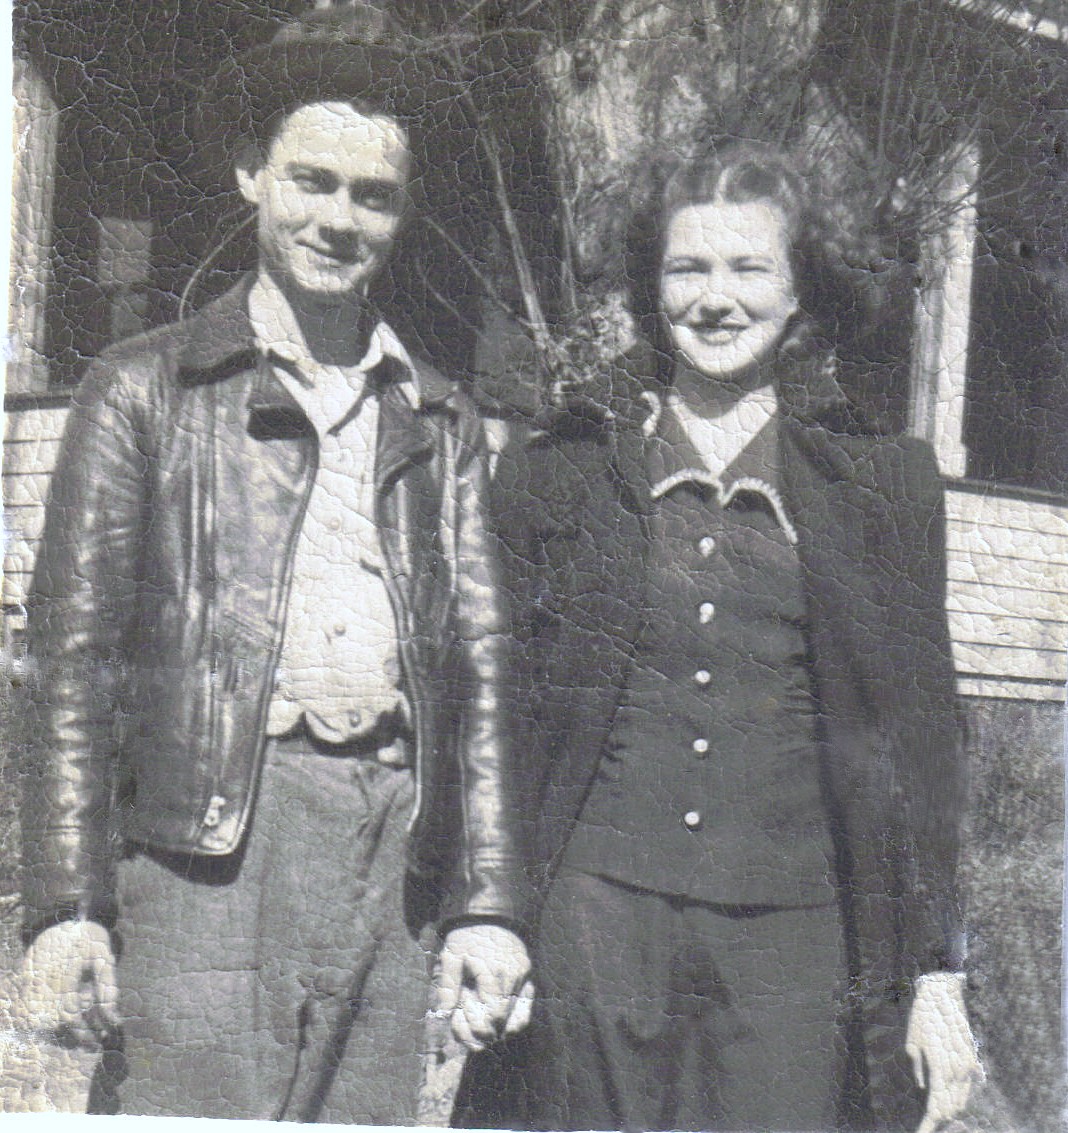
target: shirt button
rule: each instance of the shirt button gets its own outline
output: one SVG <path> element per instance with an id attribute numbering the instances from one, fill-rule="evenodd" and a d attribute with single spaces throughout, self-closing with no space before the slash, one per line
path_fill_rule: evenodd
<path id="1" fill-rule="evenodd" d="M 706 535 L 698 540 L 697 547 L 698 551 L 701 556 L 706 558 L 711 556 L 715 549 L 716 545 L 716 540 L 711 536 Z"/>
<path id="2" fill-rule="evenodd" d="M 208 809 L 204 816 L 202 823 L 206 828 L 213 829 L 219 826 L 221 821 L 221 813 L 227 802 L 226 797 L 215 795 L 210 798 Z"/>
<path id="3" fill-rule="evenodd" d="M 711 674 L 706 670 L 702 669 L 695 672 L 693 679 L 698 686 L 704 687 L 710 684 L 711 680 Z"/>
<path id="4" fill-rule="evenodd" d="M 704 602 L 700 604 L 698 611 L 700 624 L 706 624 L 710 622 L 714 616 L 715 608 L 714 604 L 710 602 Z"/>
<path id="5" fill-rule="evenodd" d="M 360 725 L 362 718 L 362 714 L 359 710 L 353 709 L 348 712 L 347 720 L 349 725 L 351 728 L 355 728 Z"/>
<path id="6" fill-rule="evenodd" d="M 342 524 L 342 520 L 336 516 L 329 520 L 328 527 L 331 531 L 337 532 L 341 530 Z"/>
<path id="7" fill-rule="evenodd" d="M 702 818 L 700 812 L 692 809 L 684 814 L 682 820 L 686 828 L 692 830 L 697 830 L 701 827 Z"/>
<path id="8" fill-rule="evenodd" d="M 345 635 L 347 628 L 345 624 L 339 623 L 334 626 L 334 635 L 339 637 Z"/>
<path id="9" fill-rule="evenodd" d="M 700 756 L 706 755 L 709 750 L 709 741 L 702 737 L 694 740 L 692 746 L 693 752 Z"/>

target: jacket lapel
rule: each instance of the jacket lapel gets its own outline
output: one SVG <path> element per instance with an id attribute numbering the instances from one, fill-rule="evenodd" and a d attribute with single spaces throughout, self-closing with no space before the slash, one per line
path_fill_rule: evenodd
<path id="1" fill-rule="evenodd" d="M 887 642 L 894 639 L 889 623 L 895 612 L 888 609 L 885 588 L 880 585 L 880 558 L 891 553 L 877 538 L 879 510 L 886 506 L 870 477 L 869 440 L 828 433 L 819 426 L 787 422 L 783 432 L 783 490 L 788 510 L 796 520 L 808 615 L 810 655 L 824 733 L 830 787 L 839 823 L 850 845 L 885 827 L 895 776 L 893 738 L 900 724 L 895 698 L 901 675 L 888 670 Z"/>
<path id="2" fill-rule="evenodd" d="M 381 496 L 407 467 L 424 459 L 435 447 L 426 415 L 412 409 L 399 390 L 394 387 L 386 387 L 380 396 L 380 402 L 374 476 L 376 491 Z"/>

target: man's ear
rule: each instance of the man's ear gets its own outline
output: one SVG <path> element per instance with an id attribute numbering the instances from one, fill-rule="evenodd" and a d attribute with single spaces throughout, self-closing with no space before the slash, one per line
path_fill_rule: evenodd
<path id="1" fill-rule="evenodd" d="M 234 163 L 234 173 L 238 188 L 245 201 L 254 206 L 259 205 L 259 193 L 256 176 L 262 165 L 262 155 L 254 144 L 249 143 L 243 146 Z"/>

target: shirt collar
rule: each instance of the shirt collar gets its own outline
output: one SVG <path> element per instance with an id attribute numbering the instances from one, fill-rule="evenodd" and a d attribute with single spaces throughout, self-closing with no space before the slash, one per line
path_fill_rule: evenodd
<path id="1" fill-rule="evenodd" d="M 698 431 L 691 426 L 672 398 L 664 402 L 655 394 L 644 395 L 652 410 L 646 429 L 651 433 L 649 452 L 650 494 L 655 501 L 685 483 L 697 484 L 713 489 L 721 507 L 727 507 L 741 493 L 757 493 L 765 500 L 790 543 L 797 544 L 797 532 L 787 513 L 778 487 L 780 479 L 779 414 L 773 393 L 770 400 L 764 391 L 756 391 L 718 424 L 733 437 L 725 465 L 717 461 L 701 442 Z"/>
<path id="2" fill-rule="evenodd" d="M 261 271 L 251 286 L 248 297 L 248 312 L 258 348 L 262 354 L 276 362 L 275 370 L 279 378 L 297 401 L 321 435 L 351 416 L 354 404 L 363 396 L 368 376 L 387 359 L 400 365 L 393 367 L 394 381 L 413 410 L 421 407 L 419 386 L 411 357 L 390 326 L 380 319 L 371 331 L 365 356 L 353 366 L 324 365 L 312 356 L 292 307 L 271 277 Z"/>

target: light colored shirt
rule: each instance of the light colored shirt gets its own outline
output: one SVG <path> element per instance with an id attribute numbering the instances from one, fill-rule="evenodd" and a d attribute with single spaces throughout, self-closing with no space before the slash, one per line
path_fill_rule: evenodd
<path id="1" fill-rule="evenodd" d="M 249 315 L 262 353 L 277 359 L 273 372 L 304 411 L 319 437 L 319 463 L 295 553 L 285 632 L 267 728 L 270 735 L 287 735 L 304 720 L 310 732 L 324 741 L 341 744 L 371 733 L 384 717 L 408 711 L 402 687 L 396 624 L 383 576 L 385 570 L 374 515 L 374 469 L 379 410 L 377 395 L 363 396 L 367 376 L 386 355 L 402 363 L 410 378 L 400 380 L 400 388 L 414 408 L 419 400 L 410 357 L 389 326 L 381 322 L 373 329 L 365 356 L 354 366 L 324 365 L 312 357 L 293 311 L 270 277 L 260 276 L 249 293 Z"/>

